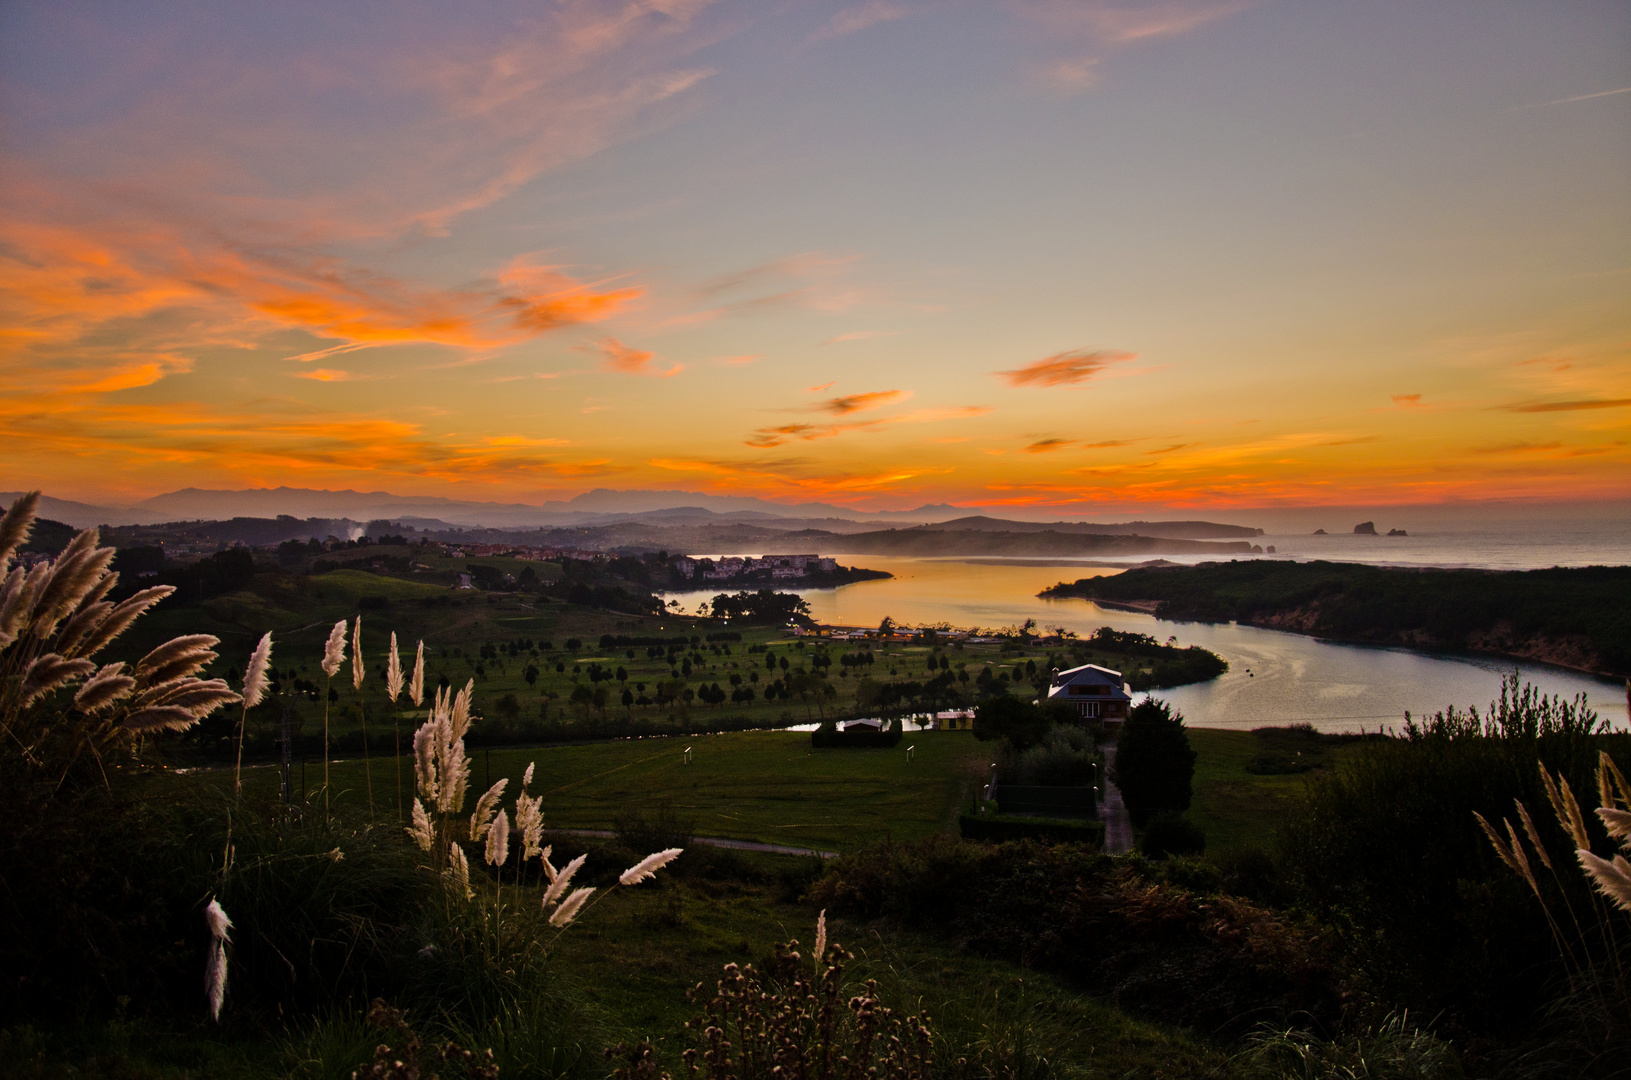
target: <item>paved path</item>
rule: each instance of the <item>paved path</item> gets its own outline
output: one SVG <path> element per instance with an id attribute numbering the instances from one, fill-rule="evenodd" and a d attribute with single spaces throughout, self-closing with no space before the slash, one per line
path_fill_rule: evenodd
<path id="1" fill-rule="evenodd" d="M 1104 759 L 1104 774 L 1102 780 L 1102 800 L 1100 808 L 1100 817 L 1105 827 L 1103 852 L 1112 854 L 1125 853 L 1133 849 L 1133 834 L 1129 815 L 1119 790 L 1109 779 L 1109 771 L 1115 760 L 1116 747 L 1114 743 L 1107 743 L 1102 748 Z"/>
<path id="2" fill-rule="evenodd" d="M 730 849 L 789 855 L 814 855 L 823 858 L 835 858 L 839 854 L 834 852 L 722 838 L 692 837 L 690 843 Z M 604 838 L 611 838 L 616 835 L 613 831 L 585 829 L 555 829 L 545 831 L 560 834 Z"/>

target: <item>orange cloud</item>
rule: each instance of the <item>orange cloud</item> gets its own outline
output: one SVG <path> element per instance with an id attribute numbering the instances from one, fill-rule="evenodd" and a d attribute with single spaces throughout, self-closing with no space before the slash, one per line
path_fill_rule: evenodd
<path id="1" fill-rule="evenodd" d="M 1138 354 L 1111 350 L 1080 350 L 1055 354 L 1019 368 L 995 372 L 1014 387 L 1074 385 L 1090 380 L 1111 365 L 1135 360 Z"/>
<path id="2" fill-rule="evenodd" d="M 672 377 L 684 370 L 684 365 L 676 363 L 666 369 L 655 369 L 650 366 L 656 355 L 652 352 L 633 348 L 611 336 L 600 341 L 598 345 L 603 357 L 603 367 L 607 370 L 629 374 L 644 375 L 662 378 Z"/>
<path id="3" fill-rule="evenodd" d="M 1024 448 L 1028 453 L 1043 453 L 1055 451 L 1073 445 L 1073 440 L 1058 438 L 1044 438 L 1032 443 Z"/>
<path id="4" fill-rule="evenodd" d="M 342 370 L 320 368 L 312 370 L 291 373 L 296 377 L 326 382 L 353 381 L 356 377 L 352 373 Z"/>
<path id="5" fill-rule="evenodd" d="M 782 445 L 791 440 L 810 441 L 835 437 L 849 432 L 878 431 L 893 425 L 927 423 L 978 416 L 990 411 L 988 407 L 980 406 L 920 409 L 894 416 L 831 424 L 794 423 L 758 429 L 745 440 L 746 445 L 758 448 L 770 448 Z M 827 408 L 828 403 L 816 408 Z"/>
<path id="6" fill-rule="evenodd" d="M 851 413 L 870 410 L 892 404 L 910 397 L 910 392 L 897 390 L 862 393 L 834 398 L 820 404 L 818 408 L 836 415 L 846 415 Z"/>
<path id="7" fill-rule="evenodd" d="M 1404 405 L 1411 405 L 1419 403 L 1423 397 L 1420 393 L 1414 393 L 1410 394 L 1402 394 L 1392 395 L 1392 400 L 1395 404 Z"/>

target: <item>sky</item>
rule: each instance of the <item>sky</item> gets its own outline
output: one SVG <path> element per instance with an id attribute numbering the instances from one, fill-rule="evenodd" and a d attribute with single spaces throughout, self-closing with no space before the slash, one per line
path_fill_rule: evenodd
<path id="1" fill-rule="evenodd" d="M 529 3 L 51 3 L 0 7 L 0 486 L 96 502 L 127 502 L 178 488 L 310 487 L 537 503 L 596 488 L 687 490 L 888 510 L 944 502 L 996 511 L 1091 514 L 1187 509 L 1631 499 L 1631 7 L 1619 2 L 1179 0 L 861 0 L 539 0 Z"/>

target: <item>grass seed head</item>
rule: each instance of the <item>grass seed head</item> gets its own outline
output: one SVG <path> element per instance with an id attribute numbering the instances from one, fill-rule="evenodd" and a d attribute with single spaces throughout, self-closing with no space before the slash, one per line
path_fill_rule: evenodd
<path id="1" fill-rule="evenodd" d="M 486 840 L 485 859 L 490 865 L 501 867 L 507 862 L 510 827 L 507 811 L 500 809 L 487 830 Z"/>
<path id="2" fill-rule="evenodd" d="M 399 650 L 396 633 L 392 630 L 388 656 L 386 678 L 388 698 L 394 704 L 402 693 L 404 677 L 403 670 L 401 666 Z"/>
<path id="3" fill-rule="evenodd" d="M 408 691 L 410 698 L 416 707 L 421 706 L 423 702 L 424 650 L 423 640 L 420 640 L 417 647 L 415 663 Z"/>
<path id="4" fill-rule="evenodd" d="M 361 630 L 361 615 L 356 616 L 352 639 L 352 678 L 354 690 L 360 690 L 365 674 L 365 668 L 362 654 L 360 634 Z"/>
<path id="5" fill-rule="evenodd" d="M 657 871 L 678 857 L 683 852 L 683 848 L 670 848 L 647 856 L 634 866 L 625 871 L 619 878 L 620 885 L 631 886 L 654 877 Z"/>
<path id="6" fill-rule="evenodd" d="M 272 642 L 271 632 L 267 632 L 260 640 L 246 667 L 243 686 L 243 696 L 245 709 L 254 708 L 262 701 L 267 685 L 267 674 L 271 654 Z"/>
<path id="7" fill-rule="evenodd" d="M 325 645 L 324 657 L 321 663 L 322 669 L 329 678 L 333 678 L 338 672 L 344 660 L 346 631 L 347 625 L 343 618 L 334 625 Z"/>
<path id="8" fill-rule="evenodd" d="M 552 926 L 562 929 L 573 921 L 589 898 L 596 890 L 592 888 L 580 888 L 567 897 L 549 917 L 549 921 Z"/>
<path id="9" fill-rule="evenodd" d="M 411 815 L 411 826 L 405 830 L 418 846 L 427 853 L 432 851 L 435 837 L 434 828 L 420 799 L 416 797 L 413 801 Z"/>
<path id="10" fill-rule="evenodd" d="M 508 782 L 506 778 L 498 781 L 485 793 L 480 797 L 470 820 L 470 840 L 477 843 L 486 832 L 493 818 Z"/>

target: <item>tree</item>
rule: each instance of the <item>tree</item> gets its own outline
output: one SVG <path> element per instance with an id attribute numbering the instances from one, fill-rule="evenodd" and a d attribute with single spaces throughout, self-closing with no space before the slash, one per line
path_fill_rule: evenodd
<path id="1" fill-rule="evenodd" d="M 1040 743 L 1052 725 L 1050 717 L 1035 705 L 1006 694 L 1002 694 L 984 701 L 976 707 L 972 730 L 978 740 L 1006 739 L 1018 750 Z"/>
<path id="2" fill-rule="evenodd" d="M 1166 702 L 1153 698 L 1148 698 L 1132 708 L 1119 736 L 1114 763 L 1109 772 L 1110 778 L 1120 790 L 1135 823 L 1142 826 L 1155 812 L 1164 810 L 1183 811 L 1190 807 L 1196 754 L 1190 747 L 1181 712 L 1176 714 Z"/>
<path id="3" fill-rule="evenodd" d="M 530 689 L 536 689 L 536 683 L 539 676 L 539 670 L 536 664 L 529 664 L 524 671 L 524 678 Z"/>

